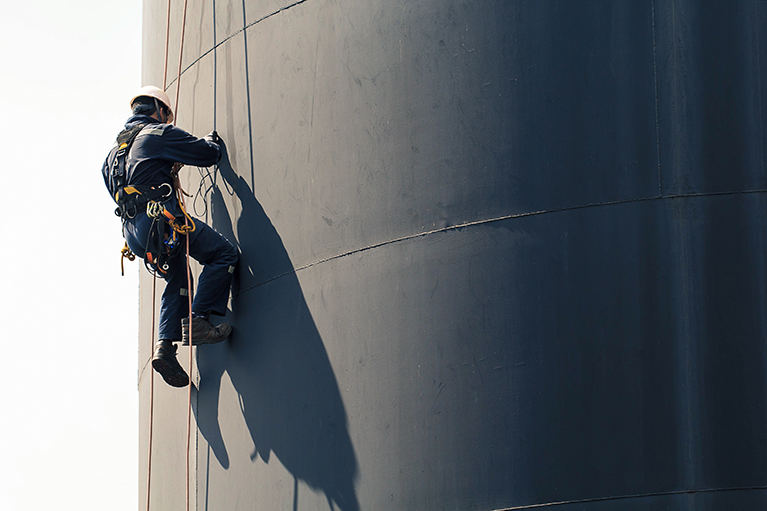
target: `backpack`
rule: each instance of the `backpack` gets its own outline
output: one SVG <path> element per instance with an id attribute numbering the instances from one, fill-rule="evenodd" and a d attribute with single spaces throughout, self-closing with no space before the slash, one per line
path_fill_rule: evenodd
<path id="1" fill-rule="evenodd" d="M 135 139 L 146 124 L 139 124 L 131 128 L 124 130 L 118 134 L 116 147 L 111 150 L 108 160 L 110 163 L 104 170 L 104 179 L 111 196 L 115 202 L 119 202 L 117 194 L 127 185 L 127 156 Z"/>

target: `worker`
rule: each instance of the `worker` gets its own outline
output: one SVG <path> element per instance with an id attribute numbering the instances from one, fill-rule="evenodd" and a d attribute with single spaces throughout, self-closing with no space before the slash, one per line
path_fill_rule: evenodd
<path id="1" fill-rule="evenodd" d="M 167 93 L 157 87 L 145 86 L 129 101 L 133 115 L 128 119 L 115 147 L 111 150 L 102 167 L 102 175 L 110 192 L 117 203 L 127 247 L 167 282 L 160 302 L 159 333 L 152 359 L 152 366 L 170 386 L 183 387 L 189 384 L 189 377 L 176 359 L 177 343 L 189 344 L 188 292 L 193 283 L 187 281 L 186 235 L 189 237 L 189 255 L 203 265 L 192 307 L 192 341 L 194 345 L 223 342 L 233 330 L 226 322 L 216 326 L 209 321 L 212 315 L 225 315 L 238 253 L 234 246 L 220 234 L 198 219 L 188 220 L 195 228 L 187 234 L 178 233 L 170 224 L 183 227 L 185 214 L 172 190 L 178 185 L 177 173 L 182 165 L 209 166 L 216 164 L 221 156 L 223 143 L 214 132 L 200 139 L 171 124 L 174 116 Z M 123 159 L 122 179 L 115 177 L 120 166 L 120 153 Z M 157 204 L 165 215 L 157 215 Z"/>

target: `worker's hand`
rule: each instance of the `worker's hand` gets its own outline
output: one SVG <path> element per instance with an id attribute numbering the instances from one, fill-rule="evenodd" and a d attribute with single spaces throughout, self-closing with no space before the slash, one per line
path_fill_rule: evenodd
<path id="1" fill-rule="evenodd" d="M 212 142 L 218 145 L 222 142 L 219 136 L 215 130 L 213 130 L 213 131 L 204 137 L 204 139 L 210 142 Z"/>

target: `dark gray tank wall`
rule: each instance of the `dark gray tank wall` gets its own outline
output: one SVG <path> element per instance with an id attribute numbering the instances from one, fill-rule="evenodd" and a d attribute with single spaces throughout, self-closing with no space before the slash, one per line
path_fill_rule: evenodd
<path id="1" fill-rule="evenodd" d="M 767 505 L 765 294 L 767 244 L 763 128 L 767 2 L 751 0 L 598 0 L 571 2 L 547 0 L 377 0 L 231 1 L 189 2 L 177 124 L 200 137 L 215 127 L 227 143 L 228 156 L 214 172 L 187 171 L 187 190 L 198 191 L 193 210 L 239 246 L 242 256 L 228 318 L 236 332 L 227 344 L 198 348 L 195 375 L 192 500 L 197 509 L 473 510 L 484 511 L 558 502 L 557 509 L 704 510 L 756 509 Z M 185 393 L 157 381 L 151 508 L 168 509 L 184 505 Z M 162 84 L 166 1 L 144 0 L 144 83 Z M 152 281 L 142 279 L 140 503 L 145 500 Z M 168 92 L 174 98 L 182 1 L 172 0 Z"/>

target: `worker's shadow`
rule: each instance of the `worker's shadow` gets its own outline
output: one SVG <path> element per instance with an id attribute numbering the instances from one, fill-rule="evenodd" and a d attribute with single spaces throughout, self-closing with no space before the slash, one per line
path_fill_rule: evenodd
<path id="1" fill-rule="evenodd" d="M 241 257 L 235 276 L 231 318 L 235 330 L 231 339 L 222 345 L 202 347 L 197 353 L 200 387 L 195 413 L 199 429 L 222 467 L 228 470 L 230 457 L 242 454 L 227 451 L 221 434 L 220 423 L 242 420 L 235 415 L 242 413 L 254 445 L 248 454 L 254 463 L 258 457 L 269 464 L 272 452 L 294 477 L 293 509 L 298 505 L 298 481 L 303 481 L 312 488 L 324 492 L 330 509 L 357 511 L 359 507 L 354 485 L 358 470 L 356 458 L 348 430 L 346 413 L 337 382 L 322 340 L 306 303 L 291 261 L 279 235 L 255 197 L 247 182 L 235 173 L 225 155 L 220 163 L 216 186 L 211 189 L 210 203 L 213 227 L 234 243 L 238 240 Z M 240 411 L 219 406 L 220 382 L 226 371 L 239 397 Z M 222 191 L 237 196 L 242 206 L 235 232 L 222 196 Z"/>

